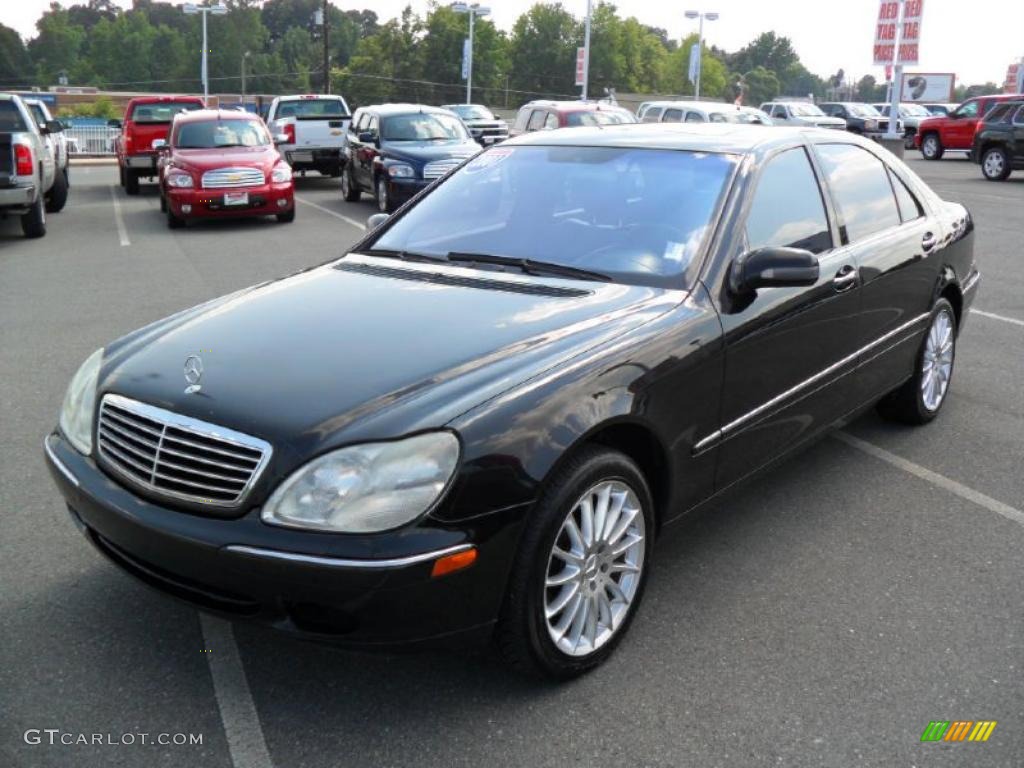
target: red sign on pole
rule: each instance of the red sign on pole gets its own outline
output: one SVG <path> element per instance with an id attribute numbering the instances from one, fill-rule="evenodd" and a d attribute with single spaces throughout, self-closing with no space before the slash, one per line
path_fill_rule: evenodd
<path id="1" fill-rule="evenodd" d="M 874 64 L 893 64 L 896 54 L 896 44 L 900 12 L 900 0 L 880 0 L 874 45 Z"/>
<path id="2" fill-rule="evenodd" d="M 586 60 L 586 49 L 583 47 L 578 47 L 576 61 L 576 73 L 575 86 L 583 86 L 585 78 Z"/>
<path id="3" fill-rule="evenodd" d="M 1004 93 L 1009 94 L 1015 94 L 1019 92 L 1018 89 L 1019 81 L 1022 65 L 1016 64 L 1011 64 L 1008 69 L 1006 80 L 1004 86 Z"/>
<path id="4" fill-rule="evenodd" d="M 915 65 L 919 63 L 919 48 L 924 0 L 905 0 L 900 40 L 898 63 Z"/>

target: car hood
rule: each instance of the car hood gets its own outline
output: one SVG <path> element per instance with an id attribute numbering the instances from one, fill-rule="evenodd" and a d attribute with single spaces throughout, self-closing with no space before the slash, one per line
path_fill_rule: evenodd
<path id="1" fill-rule="evenodd" d="M 826 116 L 809 116 L 807 117 L 802 117 L 801 119 L 819 126 L 845 126 L 847 122 L 845 119 L 836 117 Z M 858 118 L 862 120 L 864 118 Z"/>
<path id="2" fill-rule="evenodd" d="M 203 149 L 174 149 L 171 160 L 175 166 L 199 172 L 228 167 L 256 167 L 268 172 L 280 158 L 280 154 L 273 146 L 263 147 L 242 147 Z"/>
<path id="3" fill-rule="evenodd" d="M 469 140 L 465 142 L 419 142 L 413 141 L 389 142 L 385 144 L 382 153 L 385 157 L 397 159 L 425 162 L 451 158 L 467 159 L 481 151 L 479 146 L 475 141 Z"/>
<path id="4" fill-rule="evenodd" d="M 215 300 L 148 326 L 108 346 L 98 392 L 112 392 L 259 437 L 300 457 L 347 441 L 381 439 L 442 425 L 471 408 L 590 347 L 617 338 L 683 300 L 684 292 L 629 285 L 532 277 L 350 254 L 341 260 Z M 200 355 L 203 368 L 199 391 L 186 395 L 185 362 L 190 355 Z"/>

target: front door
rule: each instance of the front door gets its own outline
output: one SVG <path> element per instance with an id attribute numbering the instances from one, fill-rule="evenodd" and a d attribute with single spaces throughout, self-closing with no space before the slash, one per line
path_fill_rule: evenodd
<path id="1" fill-rule="evenodd" d="M 726 359 L 719 434 L 706 441 L 704 446 L 720 445 L 715 489 L 725 488 L 828 426 L 842 414 L 851 391 L 853 371 L 860 342 L 860 295 L 856 263 L 847 249 L 835 246 L 837 231 L 830 222 L 827 203 L 807 149 L 801 145 L 775 154 L 763 167 L 741 228 L 743 243 L 736 245 L 733 257 L 757 248 L 783 246 L 809 250 L 819 257 L 820 277 L 812 287 L 759 289 L 754 296 L 730 298 L 719 289 Z"/>
<path id="2" fill-rule="evenodd" d="M 1012 121 L 1013 139 L 1014 137 L 1012 164 L 1016 167 L 1024 166 L 1024 106 L 1022 106 L 1016 111 Z"/>

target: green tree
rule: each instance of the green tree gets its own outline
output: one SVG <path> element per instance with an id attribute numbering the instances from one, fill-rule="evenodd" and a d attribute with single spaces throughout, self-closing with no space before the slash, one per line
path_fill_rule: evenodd
<path id="1" fill-rule="evenodd" d="M 399 19 L 393 19 L 380 27 L 375 34 L 361 40 L 347 67 L 339 71 L 332 83 L 337 83 L 337 88 L 346 95 L 350 107 L 384 101 L 420 101 L 426 90 L 420 82 L 422 71 L 420 48 L 423 21 L 407 5 Z"/>
<path id="2" fill-rule="evenodd" d="M 744 103 L 753 106 L 758 106 L 763 103 L 774 99 L 780 94 L 780 83 L 774 72 L 762 66 L 758 66 L 747 72 L 743 77 L 744 87 Z"/>
<path id="3" fill-rule="evenodd" d="M 462 54 L 464 41 L 468 36 L 468 17 L 443 6 L 435 6 L 425 19 L 423 39 L 419 49 L 423 79 L 434 82 L 454 84 L 446 87 L 428 87 L 429 99 L 437 103 L 460 102 L 465 98 L 462 84 Z M 474 30 L 473 82 L 475 100 L 493 102 L 504 87 L 504 77 L 507 70 L 507 41 L 488 18 L 475 19 Z"/>
<path id="4" fill-rule="evenodd" d="M 15 30 L 0 24 L 0 87 L 12 85 L 30 85 L 35 81 L 31 58 L 26 47 L 18 34 Z"/>
<path id="5" fill-rule="evenodd" d="M 689 81 L 689 70 L 690 50 L 699 40 L 695 33 L 685 38 L 677 49 L 666 57 L 666 71 L 662 79 L 667 92 L 683 95 L 693 95 L 695 91 L 694 85 Z M 705 47 L 701 56 L 701 74 L 700 78 L 702 99 L 718 99 L 727 97 L 729 93 L 730 79 L 727 67 L 711 50 Z"/>
<path id="6" fill-rule="evenodd" d="M 559 3 L 537 3 L 518 18 L 514 25 L 509 45 L 510 73 L 510 82 L 512 89 L 525 92 L 526 99 L 536 95 L 554 95 L 561 96 L 579 92 L 574 82 L 576 48 L 582 44 L 582 27 Z"/>
<path id="7" fill-rule="evenodd" d="M 56 83 L 61 72 L 72 73 L 79 61 L 79 55 L 86 38 L 86 32 L 82 27 L 71 23 L 68 12 L 55 2 L 51 2 L 49 9 L 41 17 L 36 24 L 39 34 L 29 43 L 29 51 L 37 68 L 37 80 L 43 84 Z"/>

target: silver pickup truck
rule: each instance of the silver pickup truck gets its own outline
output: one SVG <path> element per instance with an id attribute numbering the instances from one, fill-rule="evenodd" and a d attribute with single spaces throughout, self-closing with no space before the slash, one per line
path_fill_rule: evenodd
<path id="1" fill-rule="evenodd" d="M 24 103 L 42 133 L 48 149 L 53 154 L 56 165 L 56 174 L 53 185 L 46 198 L 46 212 L 55 213 L 61 211 L 66 203 L 70 186 L 70 161 L 67 140 L 63 132 L 51 132 L 46 129 L 46 125 L 54 120 L 47 105 L 41 99 L 29 98 L 23 98 Z"/>
<path id="2" fill-rule="evenodd" d="M 53 186 L 57 174 L 55 158 L 47 146 L 43 132 L 58 133 L 63 129 L 58 121 L 49 121 L 41 130 L 20 98 L 12 94 L 0 94 L 0 217 L 11 215 L 20 216 L 23 233 L 30 238 L 43 237 L 46 232 L 46 198 Z"/>

